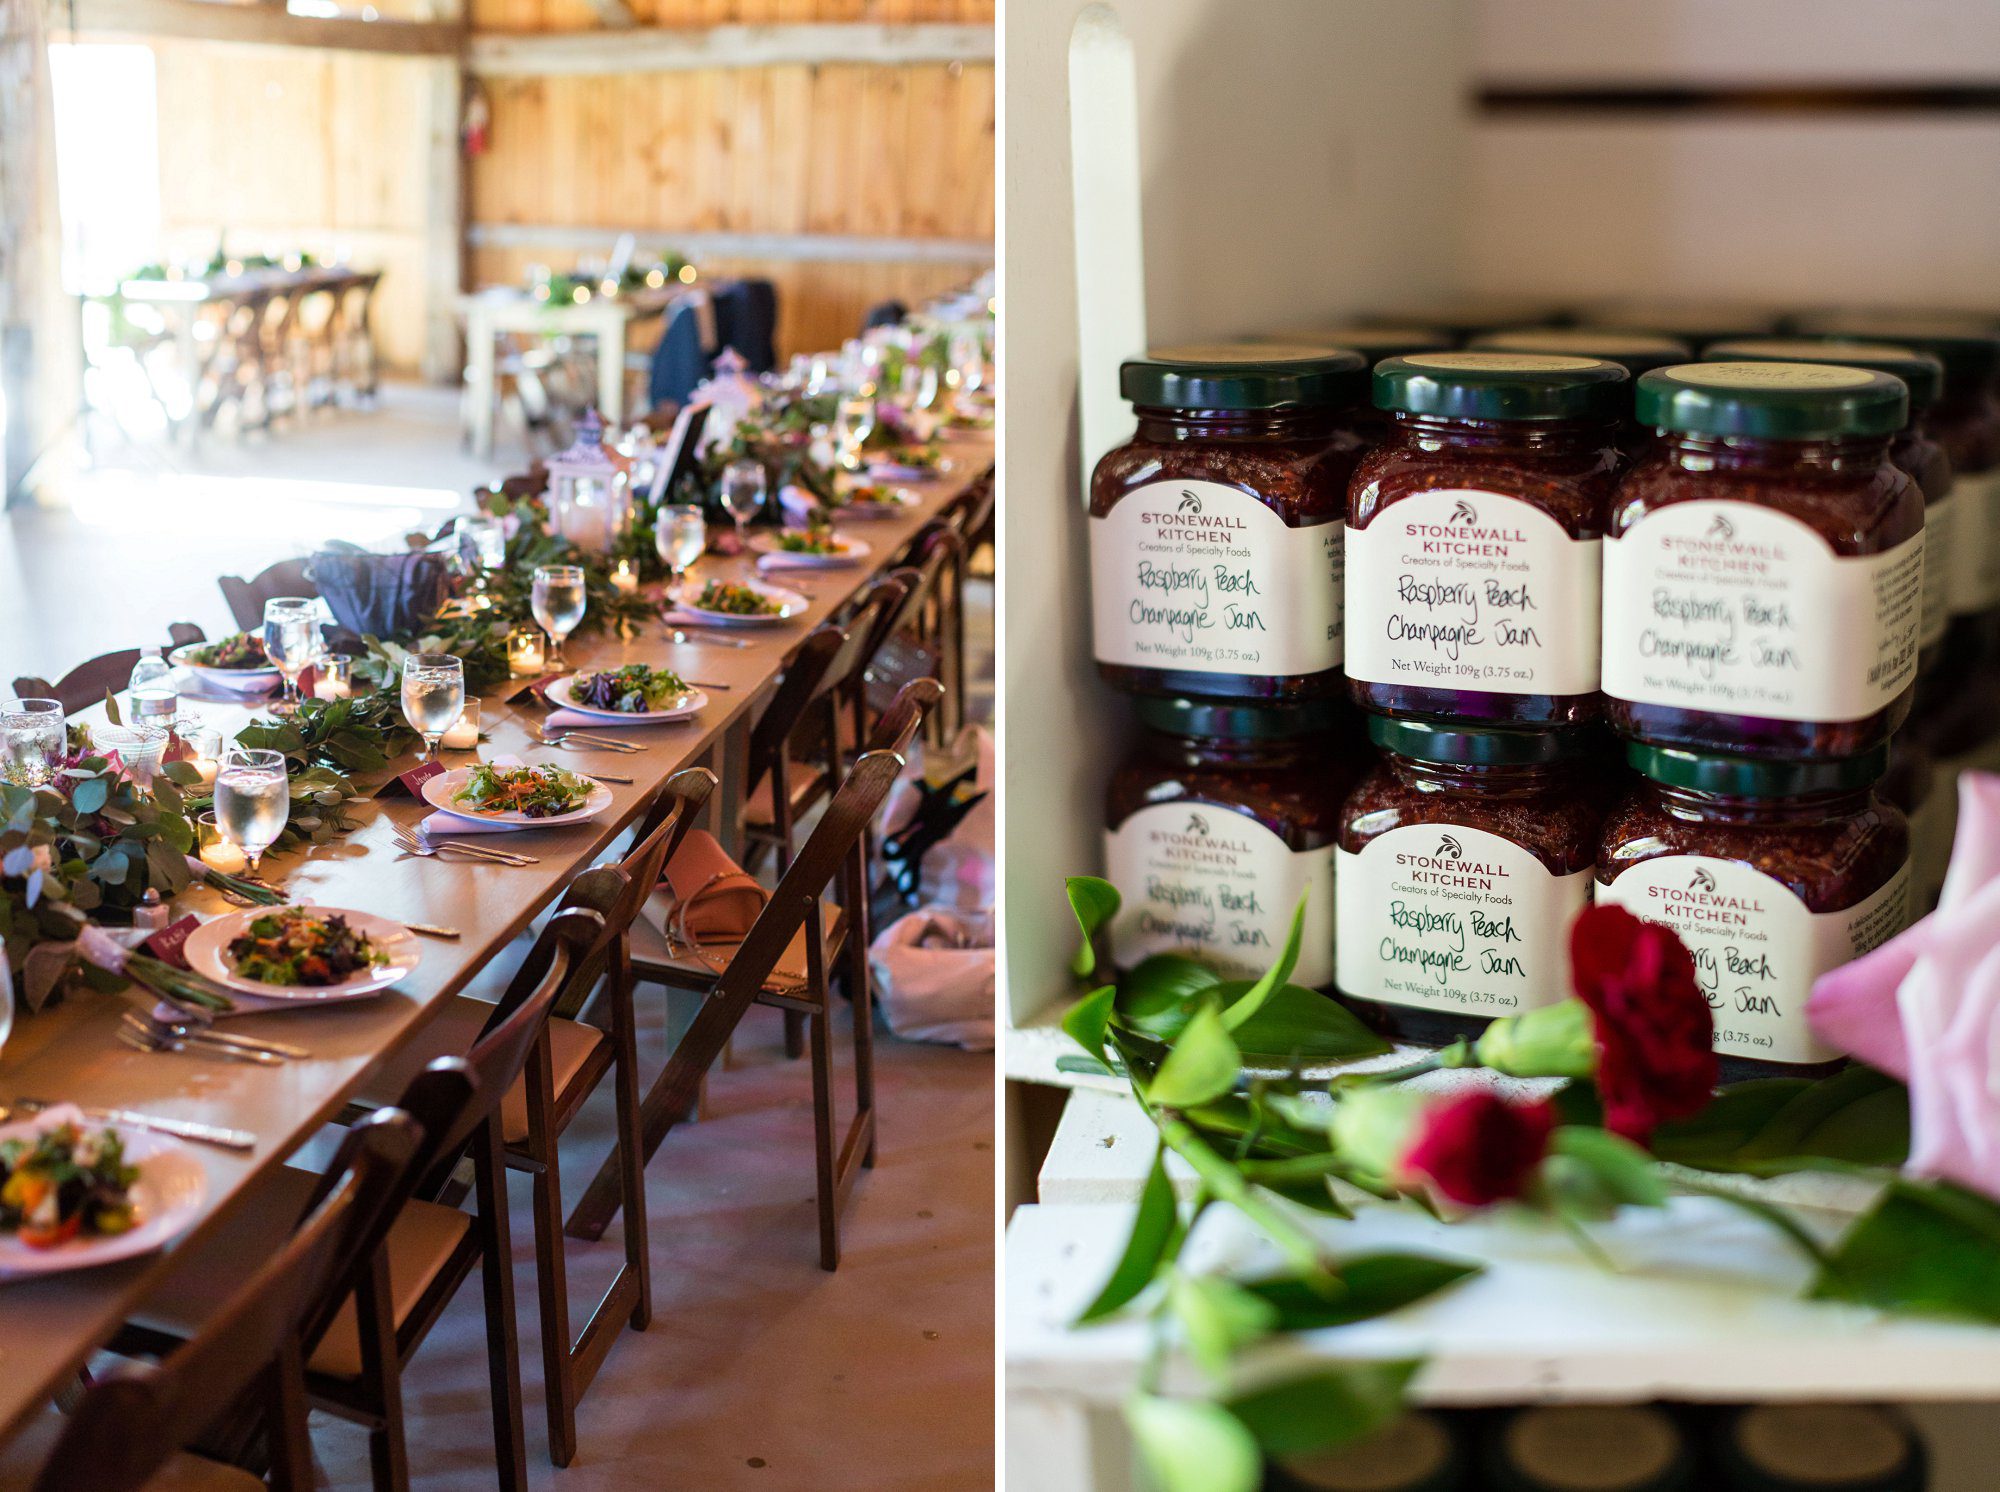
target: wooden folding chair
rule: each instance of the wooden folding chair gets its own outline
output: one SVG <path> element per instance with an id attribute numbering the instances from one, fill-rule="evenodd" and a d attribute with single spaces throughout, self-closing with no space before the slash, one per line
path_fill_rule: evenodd
<path id="1" fill-rule="evenodd" d="M 69 1416 L 50 1413 L 0 1449 L 0 1485 L 32 1488 L 32 1492 L 257 1492 L 267 1481 L 234 1463 L 253 1448 L 270 1464 L 270 1485 L 282 1492 L 309 1492 L 313 1481 L 302 1373 L 300 1330 L 312 1307 L 333 1293 L 405 1188 L 420 1142 L 419 1125 L 408 1113 L 389 1108 L 348 1134 L 320 1196 L 278 1248 L 261 1260 L 235 1260 L 232 1276 L 251 1275 L 200 1333 L 155 1366 L 134 1364 L 94 1384 Z M 188 1448 L 214 1449 L 230 1459 L 213 1460 Z"/>
<path id="2" fill-rule="evenodd" d="M 918 690 L 886 715 L 875 739 L 886 747 L 865 753 L 850 772 L 743 941 L 732 950 L 703 949 L 704 958 L 674 946 L 649 914 L 633 926 L 633 979 L 700 991 L 706 998 L 643 1102 L 641 1154 L 647 1159 L 695 1102 L 704 1077 L 752 1002 L 803 1015 L 810 1038 L 821 1265 L 831 1271 L 839 1262 L 839 1211 L 859 1167 L 872 1166 L 876 1147 L 872 1054 L 872 1009 L 865 937 L 868 882 L 862 838 L 905 762 L 902 755 L 936 693 Z M 831 968 L 838 959 L 854 1011 L 856 1113 L 836 1146 L 832 1083 Z M 571 1237 L 599 1238 L 617 1207 L 622 1187 L 621 1158 L 615 1155 L 603 1164 L 568 1221 Z"/>
<path id="3" fill-rule="evenodd" d="M 245 631 L 256 630 L 262 626 L 265 602 L 280 597 L 318 598 L 319 592 L 309 573 L 309 562 L 303 558 L 275 562 L 248 581 L 233 575 L 219 577 L 218 583 L 238 628 Z"/>

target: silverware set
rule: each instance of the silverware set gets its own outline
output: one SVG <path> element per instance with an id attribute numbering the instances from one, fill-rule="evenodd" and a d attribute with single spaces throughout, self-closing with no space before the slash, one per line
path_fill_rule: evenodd
<path id="1" fill-rule="evenodd" d="M 431 841 L 417 833 L 392 825 L 390 834 L 396 845 L 406 853 L 426 858 L 453 853 L 473 859 L 479 859 L 512 866 L 524 866 L 539 863 L 536 857 L 460 841 Z"/>
<path id="2" fill-rule="evenodd" d="M 665 629 L 667 638 L 676 644 L 738 648 L 752 648 L 753 643 L 745 639 L 692 633 L 681 627 L 670 626 Z"/>
<path id="3" fill-rule="evenodd" d="M 123 1044 L 138 1050 L 175 1052 L 271 1066 L 310 1055 L 302 1048 L 214 1030 L 191 1020 L 165 1021 L 140 1010 L 127 1010 L 121 1021 L 118 1037 Z"/>
<path id="4" fill-rule="evenodd" d="M 580 749 L 604 750 L 628 754 L 642 753 L 645 748 L 641 745 L 612 738 L 573 730 L 563 730 L 554 735 L 548 734 L 545 729 L 540 738 L 543 744 L 553 746 L 573 745 Z"/>
<path id="5" fill-rule="evenodd" d="M 191 1141 L 210 1144 L 228 1149 L 246 1151 L 255 1148 L 256 1137 L 253 1133 L 190 1121 L 158 1117 L 126 1109 L 86 1109 L 83 1115 L 93 1123 L 117 1123 Z M 23 1116 L 35 1115 L 59 1105 L 48 1099 L 22 1097 L 0 1103 L 0 1123 Z"/>

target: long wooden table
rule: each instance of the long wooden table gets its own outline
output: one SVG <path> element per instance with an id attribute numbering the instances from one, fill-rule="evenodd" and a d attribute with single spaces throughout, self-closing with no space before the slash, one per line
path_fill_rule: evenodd
<path id="1" fill-rule="evenodd" d="M 691 723 L 610 732 L 651 748 L 636 756 L 549 748 L 538 743 L 539 707 L 506 705 L 499 693 L 483 698 L 484 756 L 505 754 L 634 777 L 632 786 L 610 785 L 614 806 L 590 823 L 503 836 L 505 845 L 540 857 L 526 868 L 409 857 L 390 842 L 391 824 L 412 825 L 432 810 L 405 797 L 355 803 L 356 830 L 331 844 L 266 858 L 264 873 L 295 897 L 460 929 L 456 943 L 423 938 L 421 967 L 378 999 L 332 1007 L 231 1018 L 231 1029 L 304 1045 L 312 1057 L 269 1068 L 190 1055 L 133 1051 L 114 1039 L 126 999 L 83 994 L 19 1020 L 0 1058 L 0 1102 L 31 1097 L 134 1110 L 253 1131 L 259 1144 L 247 1155 L 194 1145 L 211 1184 L 201 1217 L 183 1242 L 202 1235 L 253 1186 L 339 1112 L 375 1067 L 411 1043 L 473 975 L 557 898 L 573 876 L 603 856 L 673 772 L 706 763 L 723 778 L 715 798 L 729 804 L 740 800 L 742 745 L 756 709 L 803 638 L 895 560 L 917 530 L 991 470 L 993 443 L 985 433 L 960 432 L 946 444 L 953 470 L 916 487 L 923 497 L 906 516 L 850 526 L 872 547 L 867 565 L 849 570 L 782 571 L 774 578 L 813 596 L 807 616 L 778 628 L 738 630 L 752 648 L 670 643 L 657 627 L 629 642 L 596 635 L 571 641 L 570 662 L 584 668 L 640 661 L 671 666 L 691 679 L 725 685 Z M 168 1269 L 172 1252 L 37 1280 L 0 1284 L 0 1440 L 21 1428 L 111 1335 Z M 213 915 L 229 908 L 207 888 L 190 888 L 173 909 Z M 239 705 L 199 705 L 230 734 L 254 712 Z M 708 559 L 696 568 L 699 576 L 741 578 L 749 561 Z M 446 753 L 446 761 L 470 762 L 471 753 Z"/>

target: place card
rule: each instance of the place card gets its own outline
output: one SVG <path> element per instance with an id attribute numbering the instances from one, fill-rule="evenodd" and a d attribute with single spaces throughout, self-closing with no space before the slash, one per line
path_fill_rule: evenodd
<path id="1" fill-rule="evenodd" d="M 522 684 L 505 697 L 505 703 L 514 704 L 533 702 L 547 706 L 546 689 L 565 675 L 559 672 L 543 675 Z"/>
<path id="2" fill-rule="evenodd" d="M 188 938 L 200 925 L 197 917 L 190 913 L 147 938 L 141 945 L 146 952 L 173 966 L 185 969 L 191 967 L 183 949 Z"/>
<path id="3" fill-rule="evenodd" d="M 406 797 L 421 800 L 424 783 L 448 770 L 443 763 L 433 760 L 422 764 L 396 777 L 375 792 L 374 796 L 377 800 L 393 797 Z"/>

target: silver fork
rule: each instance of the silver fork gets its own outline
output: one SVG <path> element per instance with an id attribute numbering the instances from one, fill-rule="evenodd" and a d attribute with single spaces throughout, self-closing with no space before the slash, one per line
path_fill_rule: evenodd
<path id="1" fill-rule="evenodd" d="M 282 1059 L 304 1059 L 310 1055 L 305 1049 L 283 1043 L 266 1041 L 217 1030 L 195 1018 L 165 1021 L 148 1012 L 132 1009 L 125 1013 L 123 1020 L 141 1034 L 156 1038 L 195 1042 L 240 1050 L 264 1052 Z"/>
<path id="2" fill-rule="evenodd" d="M 595 749 L 631 754 L 641 753 L 645 748 L 637 744 L 571 731 L 563 731 L 553 736 L 543 733 L 540 738 L 546 745 L 559 746 L 574 743 L 578 749 Z"/>
<path id="3" fill-rule="evenodd" d="M 473 858 L 487 859 L 498 863 L 521 866 L 537 863 L 536 858 L 481 846 L 475 846 L 453 841 L 446 841 L 433 844 L 426 839 L 421 839 L 398 826 L 391 826 L 392 837 L 399 847 L 408 853 L 426 858 L 450 851 L 456 851 Z"/>
<path id="4" fill-rule="evenodd" d="M 754 646 L 753 642 L 743 639 L 693 634 L 682 628 L 669 626 L 666 630 L 666 635 L 671 642 L 684 645 L 747 648 Z"/>
<path id="5" fill-rule="evenodd" d="M 264 1066 L 282 1065 L 285 1059 L 269 1052 L 255 1051 L 226 1046 L 205 1044 L 198 1046 L 190 1041 L 158 1035 L 128 1022 L 121 1022 L 117 1035 L 121 1043 L 137 1050 L 153 1052 L 167 1051 L 175 1053 L 212 1056 L 221 1060 L 248 1062 Z"/>

